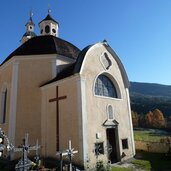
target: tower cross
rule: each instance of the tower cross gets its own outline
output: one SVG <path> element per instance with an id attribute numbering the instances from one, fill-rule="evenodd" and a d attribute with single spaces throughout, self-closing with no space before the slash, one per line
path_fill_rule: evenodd
<path id="1" fill-rule="evenodd" d="M 59 98 L 58 86 L 56 86 L 56 97 L 52 99 L 49 100 L 49 102 L 56 102 L 56 150 L 59 151 L 59 101 L 67 98 L 67 96 L 60 96 Z"/>
<path id="2" fill-rule="evenodd" d="M 30 15 L 30 19 L 32 19 L 33 15 L 32 9 L 31 8 L 29 15 Z"/>

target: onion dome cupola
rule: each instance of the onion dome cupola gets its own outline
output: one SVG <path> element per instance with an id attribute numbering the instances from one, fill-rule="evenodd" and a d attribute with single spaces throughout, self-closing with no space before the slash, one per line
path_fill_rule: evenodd
<path id="1" fill-rule="evenodd" d="M 26 25 L 26 32 L 23 36 L 21 40 L 21 42 L 22 44 L 26 42 L 28 40 L 36 36 L 36 35 L 34 32 L 35 23 L 34 25 L 32 18 L 33 14 L 30 10 L 30 16 L 29 20 L 26 24 L 25 27 Z"/>
<path id="2" fill-rule="evenodd" d="M 59 35 L 58 31 L 59 27 L 59 26 L 58 22 L 53 19 L 50 14 L 51 12 L 52 11 L 48 10 L 48 14 L 45 19 L 42 20 L 39 24 L 40 30 L 40 34 L 43 35 L 52 35 L 58 37 Z"/>

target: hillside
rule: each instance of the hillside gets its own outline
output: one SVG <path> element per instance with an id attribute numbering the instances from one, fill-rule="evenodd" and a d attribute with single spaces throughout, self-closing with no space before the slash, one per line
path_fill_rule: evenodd
<path id="1" fill-rule="evenodd" d="M 153 110 L 156 108 L 160 109 L 163 113 L 165 117 L 167 117 L 171 115 L 171 86 L 158 84 L 145 83 L 131 82 L 130 90 L 131 106 L 132 110 L 135 111 L 140 114 L 146 114 L 148 111 Z"/>
<path id="2" fill-rule="evenodd" d="M 162 96 L 160 97 L 166 97 L 171 98 L 171 85 L 153 84 L 155 83 L 145 83 L 131 82 L 130 90 L 131 94 L 134 93 L 140 94 L 141 95 L 145 95 L 158 97 Z"/>

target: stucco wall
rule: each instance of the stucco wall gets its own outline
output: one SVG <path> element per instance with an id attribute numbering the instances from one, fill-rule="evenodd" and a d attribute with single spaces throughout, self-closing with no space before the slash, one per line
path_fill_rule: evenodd
<path id="1" fill-rule="evenodd" d="M 119 141 L 119 146 L 120 156 L 123 151 L 126 155 L 125 159 L 133 157 L 133 149 L 131 137 L 132 130 L 131 129 L 129 119 L 130 115 L 128 107 L 128 101 L 126 91 L 120 71 L 118 65 L 113 56 L 109 53 L 107 51 L 105 47 L 99 44 L 94 46 L 93 48 L 88 51 L 82 65 L 81 77 L 85 79 L 85 91 L 86 105 L 87 127 L 87 131 L 86 129 L 87 134 L 88 148 L 87 154 L 91 161 L 91 163 L 95 164 L 97 160 L 95 154 L 94 150 L 95 142 L 104 142 L 104 147 L 108 146 L 107 145 L 106 136 L 106 127 L 102 125 L 107 119 L 107 112 L 106 110 L 108 105 L 112 105 L 114 113 L 114 119 L 119 123 L 118 127 Z M 108 98 L 100 96 L 95 95 L 94 90 L 94 86 L 96 78 L 99 74 L 104 74 L 107 76 L 115 83 L 115 88 L 118 85 L 121 94 L 121 98 Z M 107 71 L 104 67 L 101 62 L 100 58 L 104 53 L 105 51 L 112 62 L 112 65 Z M 123 138 L 128 138 L 128 149 L 123 150 L 122 147 L 122 142 L 121 142 Z M 98 156 L 98 160 L 102 159 L 107 161 L 108 160 L 107 156 L 107 152 L 103 155 Z M 101 133 L 101 139 L 96 139 L 96 133 Z"/>
<path id="2" fill-rule="evenodd" d="M 12 70 L 13 64 L 11 61 L 10 63 L 4 64 L 4 65 L 0 67 L 0 91 L 1 93 L 3 89 L 6 88 L 7 88 L 7 97 L 6 112 L 6 116 L 5 123 L 1 124 L 0 123 L 0 127 L 4 130 L 5 134 L 8 134 L 9 122 L 9 118 L 10 104 L 11 88 L 12 74 Z M 0 102 L 1 104 L 1 100 L 0 98 Z"/>
<path id="3" fill-rule="evenodd" d="M 38 56 L 22 56 L 18 57 L 19 64 L 18 75 L 18 85 L 17 98 L 16 119 L 16 136 L 15 134 L 16 143 L 15 141 L 16 146 L 21 144 L 22 140 L 23 136 L 24 138 L 25 133 L 29 133 L 29 143 L 31 144 L 35 144 L 37 139 L 39 140 L 39 143 L 41 143 L 40 133 L 41 131 L 41 95 L 40 86 L 47 81 L 51 79 L 52 79 L 52 61 L 55 57 L 52 55 L 46 56 L 48 55 L 42 55 Z"/>
<path id="4" fill-rule="evenodd" d="M 73 160 L 78 164 L 83 162 L 82 155 L 82 151 L 83 151 L 82 147 L 81 128 L 80 121 L 81 117 L 80 108 L 80 99 L 81 101 L 79 89 L 80 91 L 80 81 L 79 77 L 75 76 L 74 76 L 66 79 L 67 80 L 62 80 L 55 83 L 53 83 L 44 87 L 42 87 L 42 127 L 41 125 L 42 131 L 42 153 L 44 157 L 57 157 L 56 154 L 56 102 L 49 102 L 49 100 L 55 98 L 56 96 L 56 86 L 58 86 L 59 93 L 59 97 L 63 96 L 67 96 L 67 98 L 59 101 L 59 128 L 60 126 L 59 133 L 59 144 L 60 150 L 64 150 L 68 149 L 68 144 L 70 139 L 72 143 L 72 146 L 74 149 L 79 151 L 79 153 L 75 155 L 74 159 Z"/>

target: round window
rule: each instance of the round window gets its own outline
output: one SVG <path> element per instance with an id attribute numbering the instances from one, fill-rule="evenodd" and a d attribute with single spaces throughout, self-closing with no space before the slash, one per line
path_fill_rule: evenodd
<path id="1" fill-rule="evenodd" d="M 50 32 L 50 28 L 48 24 L 45 28 L 45 32 L 48 33 Z"/>
<path id="2" fill-rule="evenodd" d="M 56 33 L 56 30 L 54 28 L 52 29 L 53 33 Z"/>

